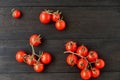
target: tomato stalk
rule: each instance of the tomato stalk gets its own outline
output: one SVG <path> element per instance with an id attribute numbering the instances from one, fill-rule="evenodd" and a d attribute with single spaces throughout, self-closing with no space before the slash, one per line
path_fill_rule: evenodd
<path id="1" fill-rule="evenodd" d="M 89 62 L 87 59 L 87 57 L 82 56 L 74 52 L 70 51 L 66 51 L 64 52 L 65 54 L 68 53 L 69 54 L 70 53 L 78 56 L 85 59 L 88 63 L 89 65 L 88 64 L 87 69 L 89 66 L 92 70 L 92 65 L 91 64 L 95 62 Z"/>

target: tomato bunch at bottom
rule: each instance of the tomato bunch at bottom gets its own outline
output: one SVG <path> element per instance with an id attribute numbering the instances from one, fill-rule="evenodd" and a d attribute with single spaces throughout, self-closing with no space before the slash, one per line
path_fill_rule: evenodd
<path id="1" fill-rule="evenodd" d="M 99 58 L 98 53 L 94 50 L 89 51 L 87 47 L 83 45 L 78 46 L 76 43 L 77 42 L 72 41 L 68 41 L 65 45 L 65 47 L 66 51 L 63 53 L 68 53 L 67 58 L 66 56 L 66 61 L 69 66 L 77 66 L 77 68 L 81 70 L 80 75 L 82 79 L 87 80 L 88 80 L 92 78 L 97 78 L 99 77 L 101 73 L 100 74 L 100 69 L 104 68 L 105 64 L 105 61 L 103 59 Z"/>

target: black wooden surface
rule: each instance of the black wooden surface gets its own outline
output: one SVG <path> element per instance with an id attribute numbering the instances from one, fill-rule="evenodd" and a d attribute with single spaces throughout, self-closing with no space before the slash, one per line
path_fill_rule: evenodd
<path id="1" fill-rule="evenodd" d="M 58 0 L 60 1 L 53 0 L 10 0 L 4 1 L 6 0 L 0 0 L 0 80 L 27 80 L 25 79 L 32 80 L 82 80 L 79 75 L 79 70 L 75 67 L 73 68 L 68 66 L 65 61 L 66 56 L 67 55 L 63 54 L 64 50 L 64 45 L 68 40 L 72 40 L 76 41 L 79 45 L 84 44 L 89 47 L 89 50 L 95 50 L 99 53 L 99 57 L 103 58 L 106 62 L 106 66 L 105 68 L 101 70 L 101 76 L 97 79 L 91 79 L 94 80 L 120 80 L 120 26 L 120 1 L 118 0 Z M 42 50 L 50 52 L 53 56 L 53 62 L 49 65 L 48 65 L 43 73 L 36 73 L 34 72 L 32 67 L 30 67 L 23 63 L 19 63 L 15 60 L 15 56 L 16 52 L 17 51 L 21 49 L 25 50 L 29 53 L 31 53 L 31 49 L 28 42 L 29 36 L 33 34 L 34 33 L 36 33 L 41 34 L 44 40 L 43 44 L 37 48 L 36 47 L 37 52 L 39 49 Z M 44 9 L 48 9 L 59 10 L 63 12 L 64 19 L 67 21 L 67 27 L 65 31 L 57 31 L 54 26 L 55 25 L 51 23 L 47 25 L 41 24 L 39 21 L 39 13 Z M 22 18 L 17 20 L 18 19 L 13 19 L 11 15 L 11 10 L 12 8 L 16 8 L 21 10 L 23 14 Z"/>

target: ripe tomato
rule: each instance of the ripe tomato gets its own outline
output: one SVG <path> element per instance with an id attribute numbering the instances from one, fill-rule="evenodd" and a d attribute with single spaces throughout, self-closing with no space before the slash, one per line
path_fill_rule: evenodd
<path id="1" fill-rule="evenodd" d="M 17 52 L 16 55 L 16 60 L 21 63 L 22 62 L 24 62 L 24 56 L 26 56 L 27 55 L 25 51 L 21 50 Z"/>
<path id="2" fill-rule="evenodd" d="M 75 66 L 73 65 L 77 64 L 77 60 L 78 60 L 76 55 L 73 54 L 69 54 L 66 59 L 67 64 L 71 66 Z"/>
<path id="3" fill-rule="evenodd" d="M 96 78 L 100 76 L 100 70 L 94 67 L 93 69 L 92 67 L 91 73 L 93 78 Z"/>
<path id="4" fill-rule="evenodd" d="M 55 24 L 56 29 L 62 31 L 60 30 L 64 30 L 66 26 L 66 22 L 63 20 L 58 20 Z"/>
<path id="5" fill-rule="evenodd" d="M 101 69 L 105 66 L 105 63 L 103 59 L 97 59 L 95 64 L 96 68 Z"/>
<path id="6" fill-rule="evenodd" d="M 13 10 L 12 14 L 13 18 L 17 19 L 21 17 L 22 14 L 20 10 L 16 9 L 17 10 Z"/>
<path id="7" fill-rule="evenodd" d="M 42 11 L 40 14 L 39 19 L 41 23 L 46 24 L 50 22 L 51 20 L 51 15 L 49 11 Z"/>
<path id="8" fill-rule="evenodd" d="M 87 69 L 83 69 L 80 74 L 82 79 L 87 80 L 91 78 L 91 71 Z"/>
<path id="9" fill-rule="evenodd" d="M 34 68 L 33 66 L 35 72 L 42 72 L 44 69 L 44 64 L 38 63 L 34 64 Z"/>
<path id="10" fill-rule="evenodd" d="M 41 58 L 40 61 L 44 64 L 48 64 L 52 61 L 52 57 L 50 53 L 46 52 L 43 52 L 42 56 L 41 54 Z"/>
<path id="11" fill-rule="evenodd" d="M 87 57 L 90 62 L 91 62 L 95 61 L 98 57 L 98 53 L 94 51 L 90 51 Z"/>
<path id="12" fill-rule="evenodd" d="M 41 38 L 38 34 L 35 34 L 31 35 L 29 40 L 30 44 L 32 44 L 34 46 L 39 46 L 41 43 Z"/>
<path id="13" fill-rule="evenodd" d="M 80 69 L 84 69 L 88 66 L 88 62 L 84 59 L 82 58 L 78 60 L 77 67 Z"/>
<path id="14" fill-rule="evenodd" d="M 72 51 L 72 52 L 76 51 L 77 47 L 77 46 L 76 42 L 70 41 L 68 41 L 65 46 L 66 50 L 68 51 Z"/>
<path id="15" fill-rule="evenodd" d="M 87 56 L 88 54 L 88 50 L 86 46 L 82 45 L 83 46 L 79 46 L 77 49 L 76 53 L 79 55 L 83 56 Z"/>
<path id="16" fill-rule="evenodd" d="M 52 15 L 52 21 L 56 22 L 57 21 L 60 19 L 60 13 L 58 12 L 54 12 Z"/>
<path id="17" fill-rule="evenodd" d="M 36 57 L 35 56 L 33 57 L 32 55 L 28 55 L 26 59 L 26 63 L 31 66 L 35 64 L 36 62 Z"/>

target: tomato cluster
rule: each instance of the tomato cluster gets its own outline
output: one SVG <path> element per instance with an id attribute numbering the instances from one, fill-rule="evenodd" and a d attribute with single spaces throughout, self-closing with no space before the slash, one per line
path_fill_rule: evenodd
<path id="1" fill-rule="evenodd" d="M 61 17 L 61 12 L 58 11 L 58 10 L 54 12 L 51 10 L 45 10 L 41 12 L 39 18 L 40 22 L 44 24 L 47 24 L 51 21 L 55 22 L 55 25 L 56 29 L 60 31 L 65 29 L 66 27 L 66 23 L 62 18 L 64 17 Z"/>
<path id="2" fill-rule="evenodd" d="M 16 54 L 16 60 L 21 63 L 24 62 L 28 65 L 31 66 L 33 66 L 34 71 L 37 72 L 42 72 L 44 70 L 44 66 L 51 63 L 52 59 L 52 57 L 50 53 L 46 52 L 40 52 L 39 55 L 35 53 L 34 46 L 39 46 L 41 43 L 41 39 L 40 35 L 36 34 L 34 34 L 30 36 L 29 42 L 31 46 L 32 50 L 32 54 L 28 54 L 23 50 L 19 50 Z"/>
<path id="3" fill-rule="evenodd" d="M 68 41 L 65 45 L 65 47 L 66 51 L 63 53 L 69 53 L 69 54 L 66 58 L 66 60 L 67 64 L 71 66 L 75 66 L 76 64 L 77 68 L 79 68 L 81 70 L 80 74 L 81 78 L 85 80 L 89 80 L 91 78 L 98 78 L 100 75 L 100 69 L 104 68 L 105 64 L 104 60 L 100 58 L 98 58 L 98 53 L 95 51 L 94 50 L 88 51 L 88 48 L 87 47 L 83 45 L 79 46 L 77 46 L 76 42 L 72 41 Z"/>

